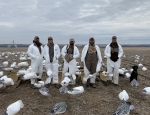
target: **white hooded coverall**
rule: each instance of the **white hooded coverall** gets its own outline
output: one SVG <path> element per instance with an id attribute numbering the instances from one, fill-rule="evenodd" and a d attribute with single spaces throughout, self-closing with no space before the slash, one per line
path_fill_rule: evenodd
<path id="1" fill-rule="evenodd" d="M 84 75 L 83 81 L 83 85 L 84 84 L 88 81 L 86 81 L 84 79 L 88 79 L 87 78 L 90 74 L 90 73 L 86 66 L 85 62 L 85 58 L 89 47 L 89 44 L 85 45 L 82 51 L 81 62 L 83 62 L 84 64 L 84 71 L 85 77 Z M 98 60 L 98 61 L 96 69 L 96 73 L 94 73 L 92 78 L 90 78 L 90 83 L 95 83 L 96 74 L 100 71 L 102 59 L 101 54 L 100 48 L 96 45 L 95 46 L 97 52 Z"/>
<path id="2" fill-rule="evenodd" d="M 107 58 L 107 72 L 112 73 L 113 73 L 113 80 L 114 84 L 118 84 L 119 77 L 118 79 L 119 73 L 119 68 L 121 64 L 121 58 L 123 55 L 123 50 L 121 46 L 121 45 L 118 44 L 119 48 L 118 46 L 119 50 L 118 53 L 118 57 L 119 59 L 115 62 L 110 59 L 111 55 L 111 49 L 110 44 L 108 44 L 105 49 L 104 53 Z M 107 77 L 107 80 L 112 80 L 112 77 Z"/>
<path id="3" fill-rule="evenodd" d="M 41 44 L 41 55 L 38 48 L 38 47 L 33 44 L 35 43 L 31 44 L 28 48 L 28 49 L 27 53 L 29 57 L 30 55 L 31 59 L 31 64 L 32 72 L 38 73 L 40 75 L 37 77 L 41 79 L 43 71 L 43 63 L 42 65 L 43 59 L 43 47 Z M 35 82 L 35 78 L 32 78 L 31 80 L 31 84 L 34 84 Z"/>
<path id="4" fill-rule="evenodd" d="M 58 59 L 60 56 L 60 49 L 58 45 L 56 44 L 54 44 L 54 54 L 53 61 L 51 64 L 50 60 L 49 53 L 49 48 L 46 44 L 44 47 L 44 51 L 45 65 L 47 72 L 49 68 L 52 72 L 52 76 L 49 76 L 46 80 L 46 84 L 47 84 L 51 82 L 51 78 L 53 77 L 53 81 L 54 85 L 56 83 L 58 83 Z"/>
<path id="5" fill-rule="evenodd" d="M 76 63 L 76 59 L 79 58 L 80 54 L 78 49 L 74 44 L 73 58 L 69 63 L 65 60 L 65 56 L 67 53 L 67 48 L 65 48 L 69 45 L 65 45 L 62 49 L 62 53 L 61 51 L 62 55 L 62 56 L 64 60 L 63 74 L 67 72 L 69 67 L 69 73 L 70 75 L 75 74 L 75 73 L 77 69 Z"/>

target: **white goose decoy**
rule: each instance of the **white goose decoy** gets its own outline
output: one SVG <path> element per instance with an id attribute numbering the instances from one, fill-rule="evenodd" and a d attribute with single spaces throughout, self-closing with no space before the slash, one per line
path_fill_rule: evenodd
<path id="1" fill-rule="evenodd" d="M 73 73 L 72 76 L 73 80 L 76 80 L 76 77 Z"/>
<path id="2" fill-rule="evenodd" d="M 20 62 L 19 64 L 18 62 L 18 67 L 21 67 L 24 66 L 22 67 L 27 66 L 30 65 L 26 62 Z"/>
<path id="3" fill-rule="evenodd" d="M 66 102 L 59 102 L 61 103 L 56 103 L 52 109 L 51 111 L 50 109 L 50 114 L 60 114 L 66 112 L 67 105 Z"/>
<path id="4" fill-rule="evenodd" d="M 31 57 L 27 57 L 28 60 L 31 60 Z"/>
<path id="5" fill-rule="evenodd" d="M 76 75 L 81 75 L 82 73 L 83 72 L 77 71 L 76 70 Z"/>
<path id="6" fill-rule="evenodd" d="M 48 90 L 49 89 L 43 86 L 39 89 L 39 91 L 42 95 L 46 96 L 50 95 L 50 91 Z"/>
<path id="7" fill-rule="evenodd" d="M 8 71 L 12 71 L 14 69 L 10 67 L 5 67 L 7 68 L 3 68 L 3 70 Z"/>
<path id="8" fill-rule="evenodd" d="M 113 74 L 111 73 L 109 73 L 105 71 L 103 71 L 102 74 L 103 76 L 108 77 L 106 76 L 113 77 Z"/>
<path id="9" fill-rule="evenodd" d="M 139 57 L 136 57 L 138 58 L 134 58 L 137 60 L 139 60 Z"/>
<path id="10" fill-rule="evenodd" d="M 139 67 L 143 67 L 143 64 L 139 63 L 141 64 L 138 64 Z"/>
<path id="11" fill-rule="evenodd" d="M 68 86 L 70 81 L 72 81 L 67 77 L 66 77 L 61 81 L 61 85 L 63 86 L 65 86 L 63 85 Z"/>
<path id="12" fill-rule="evenodd" d="M 75 87 L 68 91 L 66 92 L 69 94 L 79 94 L 84 92 L 84 90 L 83 86 L 77 86 L 79 87 Z"/>
<path id="13" fill-rule="evenodd" d="M 0 78 L 0 80 L 5 80 L 3 82 L 5 86 L 14 85 L 14 83 L 13 79 L 6 77 L 8 76 L 4 76 Z"/>
<path id="14" fill-rule="evenodd" d="M 139 62 L 139 60 L 135 60 L 135 62 Z"/>
<path id="15" fill-rule="evenodd" d="M 21 55 L 20 60 L 23 61 L 27 60 L 27 58 L 23 56 L 22 57 Z"/>
<path id="16" fill-rule="evenodd" d="M 9 56 L 5 56 L 6 60 L 8 57 Z"/>
<path id="17" fill-rule="evenodd" d="M 145 67 L 142 68 L 143 71 L 147 71 L 147 68 Z"/>
<path id="18" fill-rule="evenodd" d="M 109 78 L 110 77 L 113 77 L 113 73 L 108 73 Z"/>
<path id="19" fill-rule="evenodd" d="M 28 80 L 33 78 L 37 78 L 37 77 L 36 73 L 32 72 L 30 73 L 28 73 L 24 75 L 21 79 L 24 80 Z"/>
<path id="20" fill-rule="evenodd" d="M 3 64 L 4 67 L 7 67 L 8 65 L 8 61 L 4 61 Z"/>
<path id="21" fill-rule="evenodd" d="M 78 69 L 82 67 L 81 66 L 77 66 Z"/>
<path id="22" fill-rule="evenodd" d="M 11 55 L 15 55 L 14 51 L 12 54 L 11 52 Z"/>
<path id="23" fill-rule="evenodd" d="M 123 72 L 128 72 L 128 69 L 126 68 L 121 68 L 121 70 L 125 71 Z"/>
<path id="24" fill-rule="evenodd" d="M 127 92 L 125 91 L 127 90 L 123 90 L 123 91 L 118 94 L 120 95 L 118 95 L 120 100 L 123 102 L 127 101 L 129 98 L 129 96 Z"/>
<path id="25" fill-rule="evenodd" d="M 146 94 L 150 94 L 150 87 L 146 87 L 141 91 Z"/>
<path id="26" fill-rule="evenodd" d="M 3 71 L 0 71 L 0 77 L 3 76 Z"/>
<path id="27" fill-rule="evenodd" d="M 102 74 L 104 76 L 108 76 L 108 73 L 105 71 L 103 71 Z"/>
<path id="28" fill-rule="evenodd" d="M 23 100 L 19 100 L 15 102 L 8 106 L 6 110 L 2 115 L 13 115 L 17 114 L 20 110 L 21 109 L 25 108 L 24 107 L 24 105 L 22 101 Z"/>
<path id="29" fill-rule="evenodd" d="M 27 71 L 23 69 L 24 70 L 19 70 L 17 73 L 17 75 L 23 75 L 27 74 Z"/>
<path id="30" fill-rule="evenodd" d="M 124 102 L 126 103 L 121 103 L 123 104 L 119 106 L 116 111 L 113 115 L 129 115 L 130 114 L 130 110 L 133 110 L 134 108 L 134 106 L 129 102 Z"/>
<path id="31" fill-rule="evenodd" d="M 1 56 L 2 54 L 3 58 L 6 52 L 2 52 Z"/>
<path id="32" fill-rule="evenodd" d="M 16 66 L 16 62 L 14 62 L 9 66 L 13 68 Z"/>
<path id="33" fill-rule="evenodd" d="M 124 75 L 124 70 L 120 69 L 119 70 L 119 74 Z"/>
<path id="34" fill-rule="evenodd" d="M 128 73 L 127 73 L 124 75 L 128 78 L 130 78 L 131 75 Z"/>
<path id="35" fill-rule="evenodd" d="M 128 71 L 131 72 L 133 71 L 133 68 L 127 68 Z"/>
<path id="36" fill-rule="evenodd" d="M 34 83 L 34 86 L 38 88 L 39 88 L 43 86 L 44 86 L 44 81 L 39 81 L 36 83 Z"/>
<path id="37" fill-rule="evenodd" d="M 130 69 L 130 72 L 134 71 L 132 70 L 134 69 Z"/>

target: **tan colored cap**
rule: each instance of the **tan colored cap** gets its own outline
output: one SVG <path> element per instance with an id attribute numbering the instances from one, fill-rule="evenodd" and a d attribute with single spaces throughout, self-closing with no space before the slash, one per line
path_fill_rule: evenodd
<path id="1" fill-rule="evenodd" d="M 48 39 L 52 39 L 52 40 L 54 39 L 50 36 L 49 35 Z"/>
<path id="2" fill-rule="evenodd" d="M 75 41 L 72 37 L 70 40 L 71 41 Z"/>
<path id="3" fill-rule="evenodd" d="M 117 37 L 116 36 L 112 36 L 112 39 L 117 39 Z"/>
<path id="4" fill-rule="evenodd" d="M 34 39 L 39 39 L 39 37 L 37 36 L 35 36 Z"/>

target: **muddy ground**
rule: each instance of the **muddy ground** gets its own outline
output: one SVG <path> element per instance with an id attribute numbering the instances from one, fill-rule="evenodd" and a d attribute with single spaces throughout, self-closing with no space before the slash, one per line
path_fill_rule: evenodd
<path id="1" fill-rule="evenodd" d="M 150 86 L 150 76 L 149 72 L 150 68 L 150 48 L 145 48 L 139 47 L 127 48 L 128 47 L 124 48 L 124 53 L 127 57 L 122 59 L 122 62 L 121 67 L 130 67 L 139 63 L 135 63 L 133 58 L 129 57 L 132 55 L 144 55 L 144 61 L 141 62 L 144 66 L 148 68 L 148 72 L 143 72 L 140 67 L 138 70 L 139 76 L 138 75 L 139 86 L 137 87 L 132 87 L 129 82 L 129 78 L 120 77 L 119 80 L 119 86 L 117 87 L 112 84 L 108 85 L 110 86 L 105 86 L 102 81 L 98 82 L 96 82 L 96 86 L 98 86 L 94 89 L 89 87 L 90 88 L 85 88 L 85 92 L 82 94 L 74 95 L 64 94 L 60 94 L 58 89 L 56 89 L 52 84 L 49 88 L 51 94 L 47 97 L 44 96 L 39 93 L 38 89 L 31 89 L 30 87 L 30 83 L 28 82 L 23 83 L 19 85 L 20 86 L 14 89 L 10 86 L 5 89 L 0 89 L 0 115 L 4 112 L 8 105 L 20 99 L 22 100 L 25 106 L 24 110 L 19 112 L 17 115 L 49 115 L 50 113 L 49 114 L 50 109 L 54 106 L 54 104 L 59 102 L 66 101 L 67 103 L 67 111 L 63 114 L 61 115 L 111 115 L 115 112 L 117 108 L 121 103 L 118 97 L 119 91 L 120 93 L 123 89 L 127 91 L 129 95 L 129 101 L 135 106 L 135 110 L 130 113 L 130 115 L 150 115 L 150 95 L 147 95 L 142 93 L 142 89 L 145 87 Z M 0 52 L 3 51 L 25 51 L 28 49 L 26 48 L 0 48 Z M 101 48 L 102 55 L 103 57 L 103 54 L 104 48 Z M 106 59 L 103 59 L 104 62 L 106 62 Z M 69 88 L 73 87 L 75 86 L 69 86 Z"/>

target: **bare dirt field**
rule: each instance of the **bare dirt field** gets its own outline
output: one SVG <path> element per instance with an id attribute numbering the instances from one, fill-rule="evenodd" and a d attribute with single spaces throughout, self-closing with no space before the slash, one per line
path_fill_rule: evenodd
<path id="1" fill-rule="evenodd" d="M 54 87 L 54 85 L 50 85 L 49 89 L 51 94 L 47 97 L 44 96 L 39 93 L 38 89 L 31 89 L 29 81 L 21 84 L 16 88 L 14 90 L 11 86 L 4 89 L 0 89 L 0 114 L 2 114 L 6 109 L 8 105 L 20 99 L 22 100 L 25 106 L 23 111 L 21 111 L 16 115 L 50 115 L 49 111 L 55 104 L 59 102 L 66 101 L 67 103 L 67 108 L 66 112 L 61 115 L 111 115 L 115 112 L 117 108 L 121 103 L 120 99 L 119 101 L 118 95 L 122 90 L 126 90 L 127 91 L 129 95 L 129 99 L 128 101 L 130 102 L 135 106 L 135 110 L 130 113 L 130 115 L 150 115 L 150 95 L 147 95 L 142 93 L 142 89 L 150 86 L 150 52 L 150 47 L 144 48 L 146 47 L 124 47 L 123 49 L 126 56 L 126 57 L 122 58 L 122 62 L 121 67 L 131 67 L 136 64 L 139 64 L 140 62 L 135 63 L 133 58 L 129 56 L 139 55 L 145 60 L 141 62 L 148 69 L 147 72 L 143 72 L 141 68 L 138 69 L 139 76 L 138 77 L 139 86 L 137 87 L 132 87 L 129 82 L 129 78 L 120 77 L 119 80 L 119 86 L 115 86 L 112 84 L 108 85 L 110 86 L 105 86 L 102 81 L 96 82 L 96 88 L 94 89 L 90 87 L 89 88 L 85 88 L 85 92 L 81 94 L 74 95 L 64 94 L 60 94 L 59 90 Z M 0 52 L 7 51 L 27 51 L 27 48 L 0 48 Z M 103 57 L 104 53 L 104 48 L 101 48 L 102 56 Z M 106 63 L 106 59 L 102 58 L 104 63 Z M 75 86 L 69 86 L 68 89 L 69 89 Z M 77 86 L 79 85 L 74 85 Z"/>

